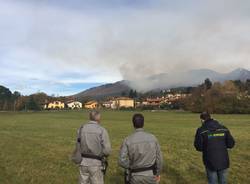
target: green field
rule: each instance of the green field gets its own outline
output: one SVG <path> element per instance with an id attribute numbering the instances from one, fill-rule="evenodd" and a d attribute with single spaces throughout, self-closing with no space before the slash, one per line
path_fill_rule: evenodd
<path id="1" fill-rule="evenodd" d="M 87 122 L 87 111 L 74 111 L 68 112 L 62 112 L 10 113 L 4 112 L 0 113 L 0 184 L 70 184 L 77 183 L 78 175 L 78 169 L 69 159 L 75 143 L 76 129 L 83 123 Z M 164 157 L 164 167 L 161 184 L 205 184 L 206 180 L 203 167 L 200 153 L 196 152 L 193 146 L 193 140 L 196 129 L 200 124 L 198 114 L 187 113 L 183 112 L 149 112 L 142 112 L 145 116 L 145 129 L 150 132 L 156 135 L 160 142 Z M 230 129 L 236 140 L 236 145 L 234 149 L 230 151 L 231 165 L 229 179 L 229 183 L 234 184 L 246 184 L 250 183 L 250 115 L 214 115 L 215 118 L 219 120 Z M 104 111 L 102 117 L 103 121 L 102 125 L 108 130 L 112 143 L 113 151 L 110 160 L 110 165 L 106 179 L 107 184 L 119 184 L 123 183 L 122 169 L 119 168 L 117 164 L 118 151 L 121 143 L 124 138 L 133 131 L 131 121 L 131 117 L 134 112 L 111 111 Z"/>

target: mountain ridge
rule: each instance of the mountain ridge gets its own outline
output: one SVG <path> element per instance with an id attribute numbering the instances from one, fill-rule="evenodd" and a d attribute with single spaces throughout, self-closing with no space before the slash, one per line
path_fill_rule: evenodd
<path id="1" fill-rule="evenodd" d="M 220 73 L 209 69 L 204 68 L 200 69 L 189 70 L 182 72 L 162 73 L 158 74 L 142 79 L 134 81 L 124 80 L 118 81 L 114 83 L 110 83 L 88 89 L 72 96 L 80 99 L 85 98 L 99 99 L 111 96 L 120 96 L 124 93 L 128 93 L 132 88 L 138 91 L 145 92 L 151 91 L 157 89 L 157 90 L 178 87 L 182 87 L 195 86 L 201 84 L 207 77 L 213 82 L 223 82 L 227 80 L 239 80 L 244 81 L 250 78 L 250 71 L 246 69 L 242 68 L 238 68 L 230 72 L 226 73 Z"/>

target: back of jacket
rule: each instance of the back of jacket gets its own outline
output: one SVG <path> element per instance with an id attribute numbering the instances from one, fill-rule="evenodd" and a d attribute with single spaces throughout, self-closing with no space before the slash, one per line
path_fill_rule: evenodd
<path id="1" fill-rule="evenodd" d="M 159 174 L 162 166 L 162 156 L 159 144 L 157 139 L 151 134 L 147 133 L 142 129 L 136 129 L 135 133 L 134 133 L 125 139 L 121 148 L 120 153 L 119 163 L 122 167 L 126 168 L 135 169 L 149 167 L 155 164 L 156 164 L 156 169 L 157 174 Z"/>
<path id="2" fill-rule="evenodd" d="M 211 170 L 218 171 L 216 170 L 221 170 L 225 169 L 229 167 L 229 161 L 228 148 L 232 148 L 234 146 L 235 142 L 229 130 L 224 126 L 220 124 L 216 121 L 212 119 L 208 119 L 210 120 L 205 121 L 203 125 L 199 128 L 198 128 L 196 133 L 194 145 L 197 150 L 203 152 L 203 161 L 206 167 L 207 167 Z"/>
<path id="3" fill-rule="evenodd" d="M 77 131 L 81 133 L 79 136 L 81 144 L 81 151 L 84 155 L 85 154 L 93 155 L 102 157 L 103 156 L 107 156 L 110 154 L 111 150 L 111 146 L 108 134 L 106 130 L 106 129 L 99 125 L 99 123 L 92 121 L 91 121 L 81 127 L 81 131 Z M 86 158 L 83 158 L 82 163 L 81 165 L 90 166 L 98 166 L 102 163 L 98 160 Z"/>

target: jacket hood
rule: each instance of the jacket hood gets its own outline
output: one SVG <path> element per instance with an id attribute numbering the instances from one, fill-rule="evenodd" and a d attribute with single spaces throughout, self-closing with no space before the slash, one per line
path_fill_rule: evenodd
<path id="1" fill-rule="evenodd" d="M 205 120 L 204 125 L 208 130 L 213 131 L 214 131 L 220 128 L 220 125 L 216 120 L 210 119 L 206 121 Z"/>

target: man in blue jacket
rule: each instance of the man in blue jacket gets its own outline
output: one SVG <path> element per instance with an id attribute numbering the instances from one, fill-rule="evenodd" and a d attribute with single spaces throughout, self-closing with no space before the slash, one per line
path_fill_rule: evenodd
<path id="1" fill-rule="evenodd" d="M 234 139 L 228 129 L 217 121 L 212 119 L 208 112 L 204 112 L 199 116 L 202 122 L 202 126 L 197 129 L 195 137 L 194 145 L 197 151 L 203 152 L 203 162 L 206 168 L 207 176 L 209 184 L 227 184 L 227 170 L 229 167 L 229 161 L 228 148 L 233 148 L 235 143 Z"/>

